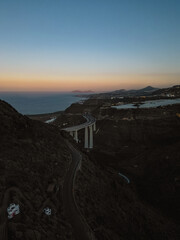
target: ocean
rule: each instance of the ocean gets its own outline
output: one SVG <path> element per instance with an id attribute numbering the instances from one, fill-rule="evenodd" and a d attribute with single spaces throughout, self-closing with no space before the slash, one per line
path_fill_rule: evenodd
<path id="1" fill-rule="evenodd" d="M 5 101 L 9 103 L 11 105 L 19 112 L 25 115 L 30 114 L 38 114 L 51 113 L 64 110 L 72 104 L 72 103 L 81 101 L 82 99 L 83 98 L 76 97 L 75 94 L 71 93 L 32 93 L 28 92 L 28 93 L 23 92 L 19 93 L 14 93 L 0 92 L 0 99 Z"/>

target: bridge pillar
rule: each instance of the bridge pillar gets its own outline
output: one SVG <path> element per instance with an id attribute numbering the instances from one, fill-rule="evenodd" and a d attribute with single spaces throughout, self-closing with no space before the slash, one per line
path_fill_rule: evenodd
<path id="1" fill-rule="evenodd" d="M 73 131 L 71 131 L 70 134 L 73 138 Z"/>
<path id="2" fill-rule="evenodd" d="M 77 129 L 74 133 L 74 138 L 77 143 L 78 143 L 78 133 Z"/>
<path id="3" fill-rule="evenodd" d="M 85 127 L 85 135 L 84 144 L 84 148 L 88 148 L 88 127 Z"/>
<path id="4" fill-rule="evenodd" d="M 93 148 L 93 130 L 92 126 L 93 125 L 89 126 L 90 132 L 90 139 L 89 148 Z"/>
<path id="5" fill-rule="evenodd" d="M 96 121 L 93 126 L 93 130 L 96 131 Z"/>

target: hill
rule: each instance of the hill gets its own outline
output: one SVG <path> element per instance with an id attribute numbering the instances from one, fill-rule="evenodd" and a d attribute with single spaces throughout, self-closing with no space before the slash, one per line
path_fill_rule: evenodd
<path id="1" fill-rule="evenodd" d="M 94 148 L 88 152 L 84 150 L 84 131 L 78 131 L 80 143 L 75 146 L 83 151 L 81 164 L 77 173 L 73 190 L 77 206 L 86 222 L 89 226 L 97 240 L 172 240 L 179 240 L 179 216 L 177 211 L 179 202 L 179 174 L 178 170 L 180 154 L 179 149 L 180 145 L 179 138 L 180 121 L 179 116 L 179 104 L 171 106 L 149 109 L 126 109 L 120 110 L 107 108 L 102 111 L 98 111 L 97 99 L 93 99 L 93 105 L 91 100 L 86 100 L 86 105 L 81 104 L 81 110 L 85 112 L 89 105 L 93 108 L 92 112 L 97 119 L 97 130 L 94 134 Z M 0 156 L 0 236 L 4 236 L 7 227 L 8 238 L 1 238 L 10 240 L 19 239 L 23 240 L 40 239 L 74 239 L 74 235 L 65 215 L 62 193 L 64 179 L 71 162 L 70 154 L 64 139 L 56 126 L 62 127 L 64 123 L 68 125 L 77 124 L 83 121 L 82 116 L 72 114 L 72 108 L 66 110 L 66 112 L 71 110 L 71 114 L 62 114 L 51 124 L 45 124 L 39 121 L 32 120 L 20 114 L 7 103 L 0 101 L 0 131 L 1 135 Z M 6 210 L 10 203 L 20 204 L 20 214 L 8 221 Z M 46 216 L 42 210 L 46 207 L 50 207 L 52 211 L 52 216 Z M 148 87 L 144 91 L 152 89 Z M 122 176 L 128 177 L 129 181 Z M 79 109 L 74 108 L 74 112 Z"/>
<path id="2" fill-rule="evenodd" d="M 87 157 L 82 164 L 82 171 L 77 175 L 76 196 L 77 200 L 80 204 L 81 210 L 89 224 L 94 231 L 97 239 L 126 240 L 174 240 L 179 238 L 179 214 L 177 210 L 179 205 L 179 179 L 180 140 L 179 136 L 180 126 L 180 120 L 177 114 L 180 105 L 151 109 L 131 109 L 108 111 L 104 114 L 104 118 L 97 121 L 97 130 L 94 134 L 94 148 L 89 154 L 90 162 Z M 120 173 L 127 177 L 130 183 L 124 178 L 118 174 Z M 82 135 L 80 139 L 81 140 L 85 137 Z"/>
<path id="3" fill-rule="evenodd" d="M 154 92 L 158 90 L 158 88 L 150 87 L 152 86 L 147 86 L 147 87 L 140 89 L 135 90 L 137 89 L 126 90 L 124 89 L 117 90 L 110 92 L 101 93 L 97 94 L 93 94 L 88 97 L 95 99 L 93 98 L 103 99 L 115 97 L 125 97 L 130 96 L 128 97 L 141 96 L 146 96 L 150 95 Z"/>
<path id="4" fill-rule="evenodd" d="M 175 85 L 175 86 L 168 88 L 163 88 L 156 91 L 154 91 L 152 95 L 158 95 L 165 96 L 180 97 L 180 85 Z"/>
<path id="5" fill-rule="evenodd" d="M 73 239 L 71 227 L 67 222 L 63 212 L 62 191 L 62 186 L 70 161 L 70 155 L 65 142 L 59 131 L 56 127 L 36 121 L 32 120 L 27 117 L 20 114 L 6 102 L 0 100 L 0 134 L 1 138 L 0 149 L 0 222 L 0 235 L 2 240 L 7 226 L 7 239 L 50 239 L 57 239 L 57 236 L 62 239 Z M 7 208 L 10 203 L 15 203 L 20 205 L 20 214 L 13 219 L 7 219 Z M 43 211 L 45 207 L 49 207 L 53 210 L 51 217 L 45 215 Z"/>

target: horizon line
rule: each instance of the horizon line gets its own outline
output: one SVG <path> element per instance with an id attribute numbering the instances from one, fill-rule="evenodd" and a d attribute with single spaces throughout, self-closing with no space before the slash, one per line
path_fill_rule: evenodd
<path id="1" fill-rule="evenodd" d="M 171 85 L 167 84 L 168 85 L 164 85 L 161 87 L 149 85 L 143 86 L 145 87 L 133 88 L 121 88 L 102 90 L 89 90 L 91 89 L 85 90 L 69 90 L 71 91 L 65 90 L 60 91 L 54 90 L 49 90 L 51 91 L 43 90 L 0 90 L 0 93 L 57 93 L 55 94 L 62 93 L 71 93 L 75 95 L 80 94 L 90 94 L 108 92 L 119 90 L 137 90 L 142 89 L 148 87 L 158 88 L 161 89 L 166 88 L 170 88 L 174 86 L 178 86 L 180 84 L 175 84 Z M 79 91 L 79 93 L 77 92 L 73 92 L 75 91 Z M 88 91 L 93 91 L 91 92 L 86 92 Z"/>

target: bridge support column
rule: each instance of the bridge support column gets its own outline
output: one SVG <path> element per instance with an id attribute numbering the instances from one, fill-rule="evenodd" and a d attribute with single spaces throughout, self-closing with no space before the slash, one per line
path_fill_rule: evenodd
<path id="1" fill-rule="evenodd" d="M 73 131 L 71 131 L 70 134 L 73 138 Z"/>
<path id="2" fill-rule="evenodd" d="M 96 131 L 96 123 L 94 123 L 93 128 L 94 131 Z"/>
<path id="3" fill-rule="evenodd" d="M 88 127 L 85 127 L 85 135 L 84 144 L 84 148 L 88 148 Z"/>
<path id="4" fill-rule="evenodd" d="M 89 126 L 90 132 L 90 139 L 89 148 L 93 148 L 93 130 L 92 126 L 93 125 Z"/>
<path id="5" fill-rule="evenodd" d="M 77 129 L 74 133 L 74 138 L 77 143 L 78 143 L 78 133 Z"/>

